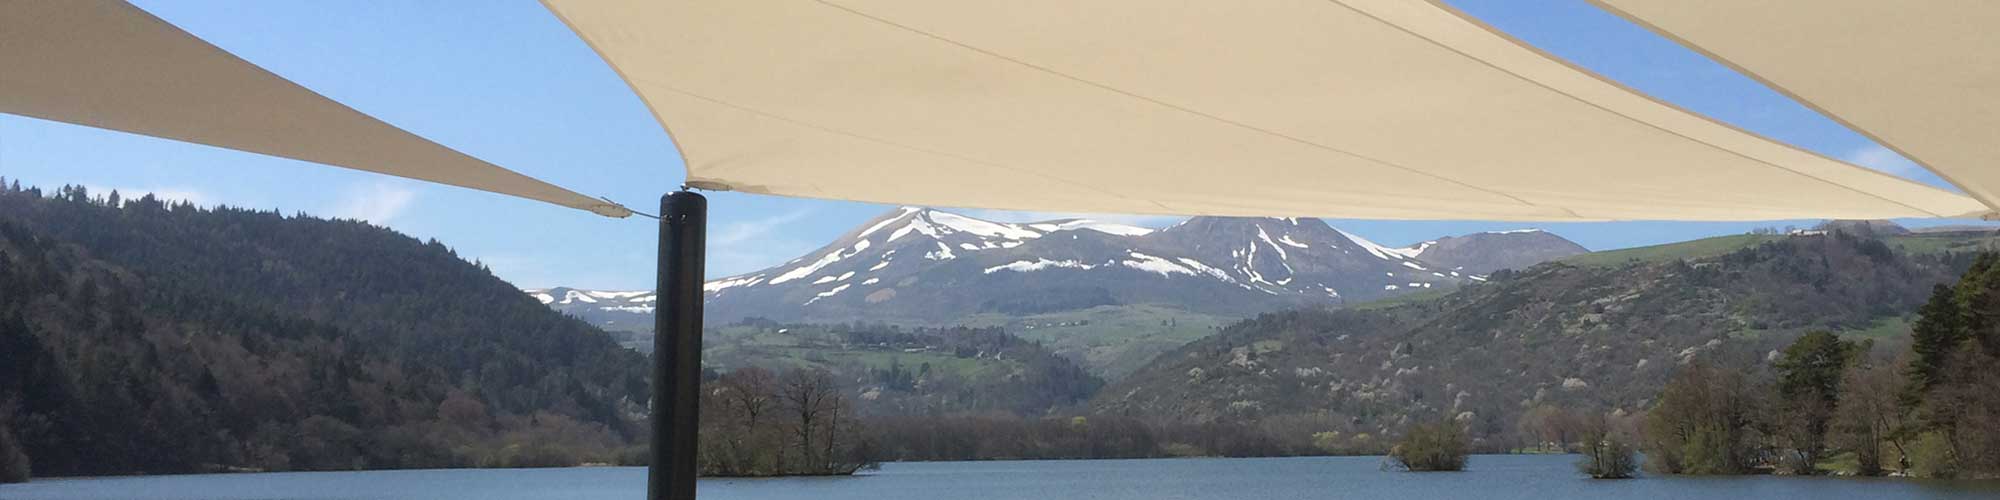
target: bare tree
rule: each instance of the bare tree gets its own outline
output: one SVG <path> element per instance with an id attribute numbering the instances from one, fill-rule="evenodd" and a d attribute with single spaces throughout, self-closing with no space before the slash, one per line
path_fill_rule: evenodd
<path id="1" fill-rule="evenodd" d="M 723 375 L 705 391 L 708 399 L 701 407 L 703 414 L 705 463 L 713 473 L 726 475 L 767 474 L 783 470 L 783 453 L 770 454 L 762 452 L 777 447 L 779 441 L 769 427 L 778 406 L 776 375 L 761 368 L 745 368 Z M 775 463 L 760 463 L 768 459 Z"/>
<path id="2" fill-rule="evenodd" d="M 779 384 L 780 403 L 790 420 L 787 424 L 794 439 L 790 446 L 800 451 L 801 469 L 813 471 L 822 471 L 827 469 L 829 457 L 817 453 L 814 444 L 816 434 L 822 432 L 835 408 L 831 403 L 840 396 L 830 374 L 821 370 L 794 370 L 785 374 Z"/>
<path id="3" fill-rule="evenodd" d="M 1907 471 L 1910 467 L 1906 445 L 1909 433 L 1907 414 L 1896 396 L 1901 392 L 1901 370 L 1890 364 L 1864 364 L 1848 370 L 1836 414 L 1837 446 L 1853 451 L 1857 456 L 1858 474 L 1871 476 L 1883 474 L 1884 445 L 1893 448 L 1898 459 L 1898 470 Z"/>
<path id="4" fill-rule="evenodd" d="M 1550 444 L 1554 444 L 1557 452 L 1567 452 L 1570 445 L 1580 437 L 1585 423 L 1583 418 L 1570 410 L 1553 405 L 1543 404 L 1530 409 L 1521 416 L 1517 426 L 1519 431 L 1535 440 L 1539 451 L 1547 451 Z"/>
<path id="5" fill-rule="evenodd" d="M 847 474 L 873 465 L 873 450 L 850 403 L 829 373 L 821 370 L 796 370 L 778 373 L 752 367 L 728 373 L 704 386 L 701 456 L 703 474 L 726 476 L 817 475 Z"/>
<path id="6" fill-rule="evenodd" d="M 1636 451 L 1633 447 L 1636 423 L 1624 418 L 1616 418 L 1608 414 L 1599 413 L 1590 415 L 1580 415 L 1575 419 L 1579 425 L 1578 433 L 1582 438 L 1578 467 L 1581 472 L 1597 479 L 1625 479 L 1633 477 L 1638 468 Z"/>

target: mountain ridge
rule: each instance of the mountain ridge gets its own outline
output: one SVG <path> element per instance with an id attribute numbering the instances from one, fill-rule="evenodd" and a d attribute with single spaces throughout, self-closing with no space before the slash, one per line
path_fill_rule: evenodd
<path id="1" fill-rule="evenodd" d="M 997 222 L 935 209 L 901 206 L 856 226 L 826 245 L 780 265 L 706 281 L 704 288 L 708 318 L 722 323 L 751 317 L 810 322 L 875 321 L 942 325 L 978 313 L 1032 314 L 1119 304 L 1159 304 L 1205 314 L 1240 317 L 1289 307 L 1356 303 L 1426 289 L 1449 288 L 1483 279 L 1482 275 L 1421 258 L 1424 251 L 1388 247 L 1312 218 L 1192 217 L 1162 230 L 1076 218 L 1020 223 Z M 643 291 L 597 291 L 557 287 L 524 290 L 548 305 L 614 329 L 646 329 L 654 298 Z M 1458 253 L 1495 252 L 1514 243 L 1481 240 Z M 1535 229 L 1534 233 L 1581 251 L 1582 247 Z M 1548 252 L 1509 257 L 1514 266 Z"/>
<path id="2" fill-rule="evenodd" d="M 1485 275 L 1503 269 L 1520 269 L 1541 263 L 1590 252 L 1585 247 L 1540 229 L 1522 229 L 1518 230 L 1481 232 L 1458 236 L 1448 236 L 1399 249 L 1405 255 L 1450 269 L 1478 275 Z"/>

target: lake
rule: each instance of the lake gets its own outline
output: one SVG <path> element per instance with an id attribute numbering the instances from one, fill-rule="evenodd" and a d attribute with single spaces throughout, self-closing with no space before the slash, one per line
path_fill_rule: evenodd
<path id="1" fill-rule="evenodd" d="M 1767 477 L 1696 478 L 1656 476 L 1620 481 L 1592 481 L 1575 474 L 1572 456 L 1499 455 L 1473 457 L 1469 471 L 1456 473 L 1383 472 L 1376 457 L 890 463 L 877 472 L 857 477 L 833 478 L 703 480 L 699 492 L 704 499 L 895 500 L 936 499 L 1084 499 L 1125 500 L 1241 498 L 1258 500 L 1415 498 L 1424 499 L 1530 499 L 1811 498 L 1816 500 L 2000 498 L 2000 481 L 1954 482 L 1883 479 Z M 279 499 L 386 500 L 643 499 L 644 468 L 610 467 L 602 468 L 271 473 L 40 480 L 26 484 L 0 485 L 0 499 L 61 499 L 275 500 Z"/>

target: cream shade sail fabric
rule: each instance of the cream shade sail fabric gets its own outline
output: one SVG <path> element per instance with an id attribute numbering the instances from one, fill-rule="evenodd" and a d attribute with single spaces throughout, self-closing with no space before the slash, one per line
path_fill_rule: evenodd
<path id="1" fill-rule="evenodd" d="M 1647 98 L 1527 47 L 1444 5 L 1414 0 L 1275 0 L 1254 2 L 830 0 L 543 0 L 598 51 L 648 103 L 681 148 L 691 184 L 758 193 L 892 203 L 1008 209 L 1167 214 L 1320 216 L 1381 219 L 1587 220 L 1742 220 L 1969 216 L 1987 210 L 1975 200 L 1784 146 Z"/>
<path id="2" fill-rule="evenodd" d="M 236 57 L 125 2 L 112 0 L 41 1 L 0 0 L 0 112 L 159 137 L 447 184 L 537 200 L 620 218 L 632 212 L 617 204 L 587 197 L 449 149 L 342 105 Z"/>
<path id="3" fill-rule="evenodd" d="M 1989 0 L 1782 0 L 1690 2 L 1671 0 L 1593 0 L 1602 7 L 1677 40 L 1770 85 L 1932 170 L 1990 207 L 2000 208 L 2000 2 Z"/>

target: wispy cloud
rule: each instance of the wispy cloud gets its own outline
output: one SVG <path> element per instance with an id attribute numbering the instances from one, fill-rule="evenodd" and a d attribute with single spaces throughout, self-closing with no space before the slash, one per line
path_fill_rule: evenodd
<path id="1" fill-rule="evenodd" d="M 764 217 L 728 223 L 713 231 L 708 239 L 708 260 L 711 277 L 727 276 L 751 271 L 783 261 L 811 249 L 813 245 L 786 236 L 785 228 L 806 218 L 813 212 L 806 208 Z"/>
<path id="2" fill-rule="evenodd" d="M 1112 214 L 1101 214 L 1066 212 L 1020 211 L 978 209 L 961 212 L 969 216 L 989 220 L 1007 222 L 1033 222 L 1060 219 L 1077 218 L 1155 228 L 1162 227 L 1176 223 L 1186 218 L 1178 216 Z"/>
<path id="3" fill-rule="evenodd" d="M 781 227 L 805 218 L 812 211 L 803 209 L 774 215 L 762 218 L 736 222 L 725 225 L 708 242 L 713 246 L 727 246 L 740 244 L 768 236 Z"/>
<path id="4" fill-rule="evenodd" d="M 1893 151 L 1880 145 L 1871 144 L 1845 154 L 1842 159 L 1848 162 L 1882 172 L 1907 178 L 1919 174 L 1927 172 L 1923 167 Z"/>
<path id="5" fill-rule="evenodd" d="M 416 192 L 413 188 L 391 181 L 382 180 L 351 186 L 344 191 L 341 196 L 325 213 L 333 217 L 363 220 L 378 225 L 386 225 L 404 213 L 412 204 L 416 196 Z"/>

